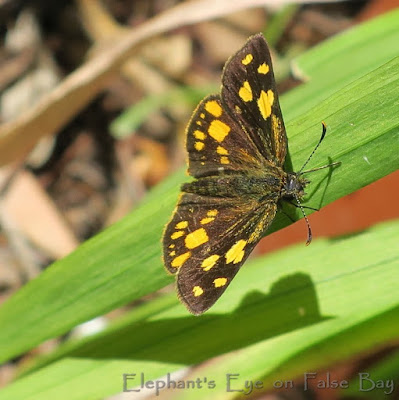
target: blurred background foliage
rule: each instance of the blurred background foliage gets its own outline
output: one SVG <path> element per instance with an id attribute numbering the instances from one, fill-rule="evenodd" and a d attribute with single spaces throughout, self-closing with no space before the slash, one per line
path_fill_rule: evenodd
<path id="1" fill-rule="evenodd" d="M 60 399 L 137 398 L 131 393 L 122 394 L 124 373 L 143 373 L 150 381 L 172 373 L 171 379 L 185 381 L 207 378 L 216 382 L 216 388 L 163 390 L 157 398 L 236 398 L 243 393 L 225 391 L 226 372 L 241 374 L 233 386 L 241 391 L 246 381 L 262 380 L 263 387 L 250 398 L 385 398 L 384 388 L 359 392 L 359 372 L 370 373 L 375 381 L 398 380 L 398 335 L 399 233 L 397 201 L 399 182 L 397 93 L 399 78 L 397 1 L 355 1 L 309 4 L 254 0 L 229 2 L 81 0 L 52 2 L 0 0 L 1 51 L 0 56 L 0 227 L 0 399 Z M 320 133 L 320 120 L 328 122 L 327 138 L 312 161 L 316 167 L 330 160 L 343 162 L 332 174 L 318 173 L 312 176 L 309 204 L 324 208 L 309 217 L 316 241 L 307 249 L 304 245 L 306 233 L 303 221 L 293 224 L 283 215 L 278 216 L 267 237 L 256 247 L 255 253 L 218 304 L 201 318 L 192 317 L 177 301 L 171 277 L 167 276 L 160 260 L 160 236 L 177 198 L 179 186 L 185 179 L 184 128 L 199 99 L 219 90 L 221 70 L 226 60 L 254 33 L 263 31 L 272 49 L 275 72 L 290 144 L 290 158 L 295 170 L 305 160 Z M 315 379 L 304 392 L 304 372 L 318 371 L 319 380 L 348 380 L 350 389 L 321 388 Z M 293 382 L 291 387 L 272 391 L 277 381 Z M 140 395 L 155 396 L 154 390 L 142 390 Z M 139 381 L 129 380 L 129 389 Z"/>

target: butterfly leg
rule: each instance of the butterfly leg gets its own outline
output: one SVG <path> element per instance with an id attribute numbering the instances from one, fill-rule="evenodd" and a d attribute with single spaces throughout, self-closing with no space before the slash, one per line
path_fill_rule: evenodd
<path id="1" fill-rule="evenodd" d="M 302 205 L 302 208 L 307 209 L 309 209 L 315 211 L 320 211 L 320 209 L 319 208 L 315 208 L 307 206 Z M 288 203 L 296 207 L 296 208 L 300 208 L 301 207 L 297 204 L 293 202 L 289 201 L 288 202 Z"/>

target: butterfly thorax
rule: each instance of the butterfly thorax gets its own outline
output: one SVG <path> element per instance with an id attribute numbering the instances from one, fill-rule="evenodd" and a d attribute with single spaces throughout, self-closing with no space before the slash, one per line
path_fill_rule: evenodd
<path id="1" fill-rule="evenodd" d="M 297 173 L 293 172 L 288 172 L 285 176 L 281 193 L 281 197 L 288 198 L 294 198 L 301 199 L 305 194 L 304 189 L 309 182 L 308 180 L 304 178 L 302 174 Z"/>

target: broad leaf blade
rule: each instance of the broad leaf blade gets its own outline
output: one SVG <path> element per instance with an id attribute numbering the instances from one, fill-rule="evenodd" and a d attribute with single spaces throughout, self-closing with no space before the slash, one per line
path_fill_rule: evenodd
<path id="1" fill-rule="evenodd" d="M 28 284 L 0 308 L 0 360 L 4 361 L 21 353 L 47 339 L 66 332 L 77 324 L 159 289 L 172 281 L 161 265 L 159 239 L 176 201 L 179 183 L 185 180 L 183 172 L 179 172 L 155 190 L 142 205 L 126 218 L 84 244 L 71 255 L 55 263 L 36 279 Z M 397 91 L 399 80 L 399 59 L 396 58 L 336 93 L 302 117 L 292 120 L 287 111 L 289 143 L 291 158 L 295 169 L 299 168 L 317 141 L 321 120 L 325 120 L 329 126 L 328 136 L 312 162 L 312 166 L 322 165 L 330 158 L 335 161 L 341 161 L 342 165 L 329 176 L 327 171 L 319 171 L 312 176 L 313 184 L 310 188 L 312 205 L 324 205 L 366 185 L 397 169 L 398 165 L 397 150 L 399 121 Z M 279 216 L 273 225 L 272 231 L 289 224 L 288 218 Z M 325 79 L 317 81 L 320 89 L 324 89 Z M 298 93 L 296 101 L 299 105 L 304 99 Z M 30 332 L 23 335 L 19 332 Z M 282 100 L 284 108 L 285 96 Z"/>
<path id="2" fill-rule="evenodd" d="M 240 389 L 244 380 L 263 380 L 265 387 L 270 387 L 274 380 L 291 378 L 311 369 L 318 368 L 374 347 L 396 337 L 399 333 L 399 272 L 397 268 L 399 256 L 396 246 L 399 239 L 399 221 L 384 224 L 346 239 L 314 240 L 311 251 L 303 245 L 297 245 L 274 254 L 249 262 L 229 288 L 229 295 L 223 296 L 210 312 L 200 317 L 191 316 L 179 305 L 141 321 L 128 319 L 117 327 L 71 346 L 68 351 L 61 354 L 64 358 L 20 379 L 0 393 L 3 400 L 44 400 L 56 397 L 60 400 L 96 399 L 122 390 L 123 373 L 137 374 L 136 380 L 130 380 L 128 387 L 138 386 L 141 372 L 146 380 L 152 380 L 173 371 L 234 350 L 216 363 L 210 363 L 187 380 L 205 376 L 218 382 L 216 389 L 182 390 L 175 394 L 185 398 L 205 398 L 211 394 L 223 398 L 233 398 L 237 393 L 226 393 L 226 371 L 241 375 L 234 383 L 234 387 Z"/>

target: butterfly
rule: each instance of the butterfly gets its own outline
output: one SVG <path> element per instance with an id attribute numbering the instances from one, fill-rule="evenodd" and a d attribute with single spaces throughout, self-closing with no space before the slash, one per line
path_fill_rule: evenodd
<path id="1" fill-rule="evenodd" d="M 269 48 L 263 35 L 259 33 L 249 38 L 244 46 L 228 60 L 223 70 L 221 93 L 204 98 L 199 104 L 193 114 L 186 130 L 186 146 L 188 154 L 188 172 L 196 180 L 183 184 L 177 206 L 163 233 L 163 258 L 166 269 L 177 277 L 177 289 L 179 298 L 192 314 L 199 315 L 209 309 L 221 296 L 275 217 L 280 199 L 295 200 L 305 216 L 300 201 L 304 195 L 304 188 L 309 182 L 303 175 L 302 169 L 297 173 L 284 171 L 283 167 L 287 152 L 287 138 L 278 97 Z M 327 126 L 323 123 L 322 137 L 312 153 L 308 161 L 324 137 Z M 308 223 L 308 243 L 311 239 L 311 231 Z"/>

